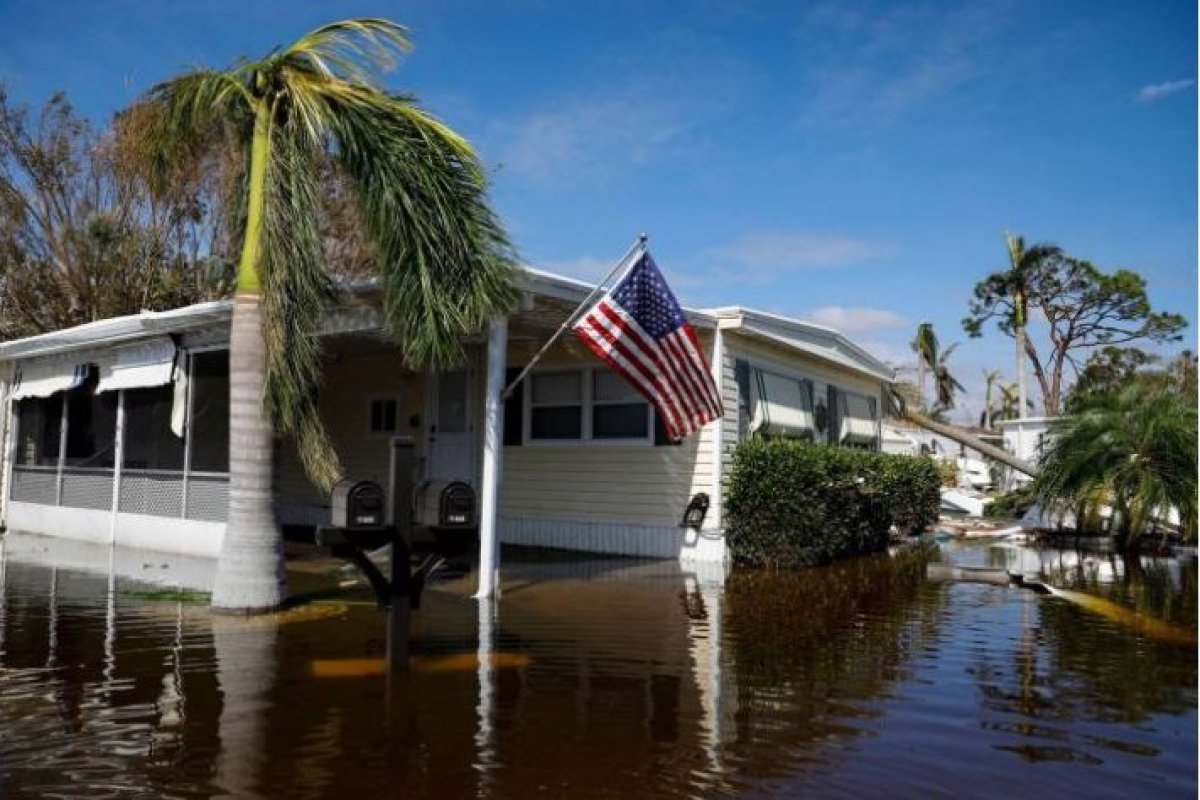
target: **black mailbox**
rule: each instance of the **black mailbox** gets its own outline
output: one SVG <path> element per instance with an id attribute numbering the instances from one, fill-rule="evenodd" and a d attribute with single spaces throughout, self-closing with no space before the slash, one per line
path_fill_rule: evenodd
<path id="1" fill-rule="evenodd" d="M 433 529 L 460 530 L 473 529 L 477 524 L 477 504 L 475 492 L 467 483 L 459 481 L 429 481 L 422 486 L 418 503 L 419 522 Z"/>
<path id="2" fill-rule="evenodd" d="M 334 486 L 331 498 L 331 526 L 348 530 L 367 528 L 382 528 L 386 523 L 385 517 L 386 505 L 383 489 L 376 483 L 369 481 L 347 481 L 343 480 Z"/>

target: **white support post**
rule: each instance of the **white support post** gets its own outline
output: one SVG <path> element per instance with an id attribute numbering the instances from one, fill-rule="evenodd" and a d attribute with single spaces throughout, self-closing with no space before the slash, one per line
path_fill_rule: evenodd
<path id="1" fill-rule="evenodd" d="M 9 499 L 12 495 L 13 472 L 16 460 L 19 438 L 19 419 L 17 402 L 11 398 L 11 383 L 0 406 L 0 415 L 4 415 L 7 425 L 0 440 L 0 489 L 2 493 L 0 500 L 0 528 L 6 524 Z"/>
<path id="2" fill-rule="evenodd" d="M 69 418 L 68 414 L 69 402 L 69 391 L 64 391 L 62 395 L 59 444 L 56 474 L 55 506 L 62 506 L 62 496 L 64 468 L 68 438 L 68 432 Z"/>
<path id="3" fill-rule="evenodd" d="M 118 518 L 124 455 L 125 435 L 125 390 L 118 390 L 115 428 L 114 433 L 114 457 L 109 539 L 111 544 L 115 544 Z"/>
<path id="4" fill-rule="evenodd" d="M 497 595 L 498 543 L 497 538 L 498 498 L 503 447 L 503 398 L 505 379 L 508 327 L 507 318 L 499 318 L 491 324 L 488 337 L 485 411 L 482 456 L 482 470 L 480 494 L 480 545 L 478 599 L 493 599 Z"/>
<path id="5" fill-rule="evenodd" d="M 710 505 L 708 515 L 708 527 L 719 534 L 723 525 L 723 501 L 724 429 L 725 420 L 723 414 L 714 421 L 712 430 L 713 440 L 711 456 L 712 482 L 710 492 Z M 723 405 L 724 401 L 724 363 L 725 353 L 723 333 L 718 324 L 714 332 L 711 366 L 713 380 Z"/>
<path id="6" fill-rule="evenodd" d="M 186 518 L 187 514 L 193 442 L 192 430 L 193 410 L 193 394 L 195 381 L 194 368 L 195 359 L 189 351 L 186 355 L 185 369 L 187 384 L 185 395 L 184 447 L 180 518 Z"/>

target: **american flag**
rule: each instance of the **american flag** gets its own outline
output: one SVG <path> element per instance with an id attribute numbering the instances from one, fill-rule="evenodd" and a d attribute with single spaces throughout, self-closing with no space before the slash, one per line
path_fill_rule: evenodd
<path id="1" fill-rule="evenodd" d="M 720 396 L 695 333 L 684 317 L 682 310 L 648 252 L 643 252 L 621 280 L 587 311 L 573 327 L 574 331 L 597 355 L 649 399 L 660 415 L 669 438 L 674 441 L 683 439 L 723 413 Z"/>

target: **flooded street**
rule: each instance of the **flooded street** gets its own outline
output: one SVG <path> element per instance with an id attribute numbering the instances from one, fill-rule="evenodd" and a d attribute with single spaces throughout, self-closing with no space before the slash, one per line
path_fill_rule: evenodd
<path id="1" fill-rule="evenodd" d="M 346 797 L 384 794 L 408 797 L 901 796 L 1187 797 L 1196 795 L 1196 560 L 1122 561 L 1096 556 L 955 543 L 792 574 L 735 573 L 722 584 L 669 563 L 632 560 L 505 560 L 502 600 L 493 607 L 470 600 L 471 578 L 433 585 L 413 619 L 413 670 L 391 681 L 369 669 L 384 652 L 384 619 L 368 595 L 358 592 L 323 598 L 269 620 L 214 617 L 193 597 L 164 594 L 127 579 L 58 565 L 51 554 L 6 543 L 0 609 L 0 797 Z M 1054 586 L 1106 602 L 1098 606 L 1012 587 L 926 579 L 926 560 L 1037 573 Z"/>

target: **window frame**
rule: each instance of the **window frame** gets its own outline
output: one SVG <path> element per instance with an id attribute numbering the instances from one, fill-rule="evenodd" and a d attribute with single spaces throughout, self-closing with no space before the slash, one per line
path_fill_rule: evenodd
<path id="1" fill-rule="evenodd" d="M 651 447 L 655 445 L 655 408 L 645 397 L 640 401 L 646 405 L 647 432 L 644 437 L 610 438 L 594 438 L 592 412 L 594 407 L 605 405 L 626 405 L 626 402 L 594 402 L 594 376 L 599 373 L 610 373 L 620 376 L 617 372 L 606 366 L 590 366 L 548 367 L 532 371 L 525 381 L 526 385 L 523 393 L 523 405 L 522 446 L 543 447 L 577 447 L 581 446 L 618 447 Z M 533 383 L 539 375 L 564 374 L 580 374 L 581 388 L 580 409 L 581 415 L 580 438 L 549 439 L 535 438 L 532 434 L 532 413 L 535 407 L 533 400 Z"/>
<path id="2" fill-rule="evenodd" d="M 780 439 L 803 442 L 814 443 L 818 440 L 819 432 L 816 425 L 816 393 L 814 380 L 808 376 L 784 371 L 768 366 L 756 366 L 752 363 L 749 369 L 749 381 L 754 382 L 763 374 L 779 380 L 797 384 L 802 398 L 807 399 L 808 409 L 797 409 L 807 412 L 811 421 L 810 426 L 804 434 L 798 435 L 770 433 L 765 433 L 760 429 L 748 428 L 750 437 L 761 437 L 769 439 Z M 758 404 L 764 402 L 764 398 L 761 394 L 761 389 L 751 389 L 750 397 L 757 395 Z M 752 405 L 748 405 L 749 417 L 747 425 L 752 426 L 756 408 Z M 770 403 L 769 393 L 765 400 Z"/>

